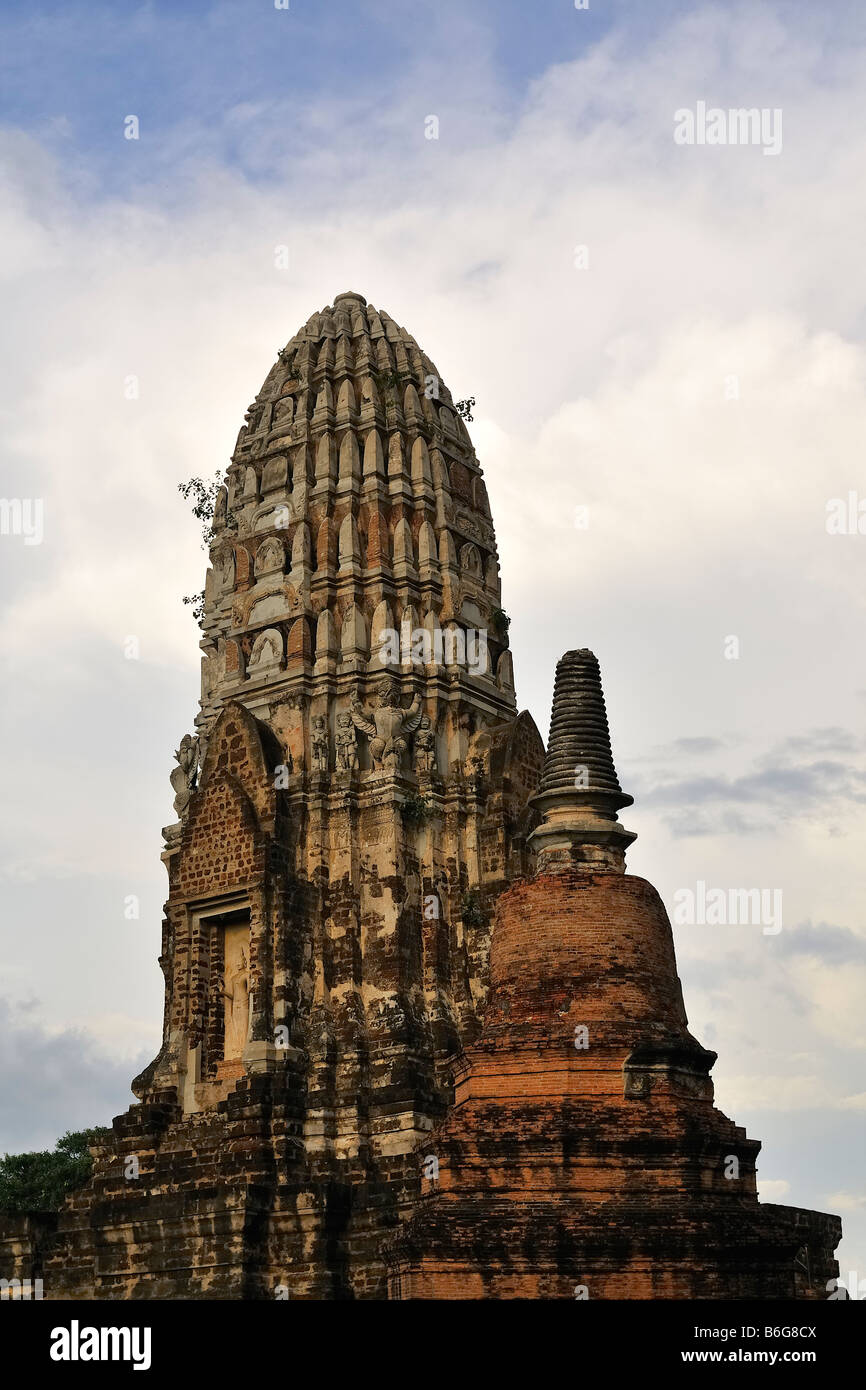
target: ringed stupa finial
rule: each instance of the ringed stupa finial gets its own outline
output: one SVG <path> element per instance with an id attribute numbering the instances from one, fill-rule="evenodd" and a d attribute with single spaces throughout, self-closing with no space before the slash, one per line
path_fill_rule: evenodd
<path id="1" fill-rule="evenodd" d="M 598 660 L 589 649 L 567 651 L 557 664 L 549 739 L 540 788 L 532 802 L 544 818 L 531 837 L 539 857 L 538 872 L 554 872 L 577 867 L 589 871 L 624 871 L 624 851 L 637 836 L 620 825 L 616 812 L 633 803 L 633 798 L 621 790 L 611 752 L 609 731 Z"/>

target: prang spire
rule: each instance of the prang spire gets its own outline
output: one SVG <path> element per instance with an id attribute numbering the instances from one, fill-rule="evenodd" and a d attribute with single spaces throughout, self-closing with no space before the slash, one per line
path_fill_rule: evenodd
<path id="1" fill-rule="evenodd" d="M 566 652 L 557 664 L 550 731 L 540 790 L 532 801 L 544 818 L 532 837 L 538 856 L 538 872 L 545 873 L 581 868 L 589 872 L 604 871 L 624 872 L 624 850 L 637 836 L 620 825 L 615 812 L 633 803 L 633 798 L 621 790 L 611 752 L 609 731 L 598 661 L 588 648 Z"/>

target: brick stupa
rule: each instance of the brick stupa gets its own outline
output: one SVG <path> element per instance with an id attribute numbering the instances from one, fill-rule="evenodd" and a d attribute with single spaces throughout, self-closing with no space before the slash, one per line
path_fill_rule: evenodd
<path id="1" fill-rule="evenodd" d="M 424 1156 L 425 1191 L 417 1211 L 389 1248 L 392 1298 L 823 1298 L 838 1269 L 832 1254 L 841 1234 L 838 1217 L 757 1201 L 755 1163 L 761 1145 L 714 1107 L 710 1071 L 717 1054 L 703 1048 L 688 1030 L 669 920 L 658 893 L 646 880 L 625 874 L 624 851 L 634 837 L 616 817 L 633 799 L 622 792 L 613 763 L 598 664 L 591 651 L 570 651 L 558 663 L 549 743 L 537 805 L 544 819 L 533 835 L 538 869 L 499 896 L 492 936 L 489 1001 L 481 1037 L 468 1047 L 457 1078 L 455 1105 Z"/>

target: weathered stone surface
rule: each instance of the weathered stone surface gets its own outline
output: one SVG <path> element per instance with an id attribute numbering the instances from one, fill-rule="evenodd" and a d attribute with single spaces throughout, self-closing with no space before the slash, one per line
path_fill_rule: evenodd
<path id="1" fill-rule="evenodd" d="M 838 1273 L 833 1253 L 841 1234 L 838 1217 L 758 1203 L 754 1165 L 761 1146 L 714 1107 L 710 1069 L 716 1059 L 689 1034 L 668 917 L 658 894 L 647 882 L 623 873 L 621 846 L 602 870 L 593 870 L 585 852 L 602 842 L 592 811 L 614 818 L 612 806 L 631 803 L 620 790 L 612 762 L 597 664 L 591 652 L 568 653 L 558 666 L 550 743 L 539 797 L 546 819 L 532 837 L 543 844 L 539 872 L 512 884 L 498 899 L 490 959 L 490 994 L 482 1034 L 468 1048 L 458 1073 L 455 1106 L 418 1157 L 425 1193 L 411 1219 L 386 1246 L 392 1298 L 745 1298 L 826 1297 L 827 1282 Z M 594 769 L 587 785 L 569 786 L 568 769 L 575 758 Z"/>
<path id="2" fill-rule="evenodd" d="M 350 291 L 313 316 L 280 354 L 244 423 L 217 507 L 205 600 L 201 705 L 194 734 L 182 740 L 172 778 L 178 821 L 163 832 L 169 884 L 159 960 L 166 984 L 162 1047 L 132 1086 L 137 1099 L 94 1152 L 94 1174 L 54 1218 L 0 1221 L 0 1277 L 43 1275 L 45 1298 L 194 1298 L 573 1297 L 577 1285 L 594 1297 L 813 1296 L 835 1272 L 836 1218 L 756 1202 L 754 1141 L 712 1106 L 713 1060 L 688 1031 L 667 916 L 654 888 L 623 872 L 629 833 L 616 814 L 631 802 L 615 775 L 597 660 L 582 649 L 559 662 L 548 753 L 528 712 L 517 714 L 489 502 L 467 430 L 432 362 L 388 315 Z M 388 665 L 380 642 L 397 634 Z"/>
<path id="3" fill-rule="evenodd" d="M 508 643 L 492 620 L 501 603 L 495 538 L 472 444 L 431 361 L 389 316 L 349 293 L 309 322 L 284 349 L 245 418 L 217 511 L 205 605 L 201 710 L 174 777 L 180 825 L 170 827 L 163 856 L 170 877 L 160 960 L 167 990 L 160 1054 L 134 1083 L 140 1103 L 115 1121 L 113 1139 L 97 1151 L 93 1178 L 64 1208 L 45 1280 L 45 1297 L 269 1297 L 281 1285 L 295 1297 L 383 1297 L 386 1290 L 380 1240 L 419 1195 L 415 1149 L 453 1098 L 453 1061 L 477 1031 L 487 985 L 490 911 L 500 888 L 530 865 L 528 797 L 536 790 L 545 749 L 529 714 L 517 715 L 513 685 L 494 676 Z M 413 631 L 461 630 L 466 606 L 486 632 L 491 661 L 474 667 L 434 648 L 424 663 L 410 661 Z M 383 666 L 374 638 L 390 627 L 410 638 L 396 665 Z M 473 554 L 465 572 L 455 558 L 468 544 Z"/>

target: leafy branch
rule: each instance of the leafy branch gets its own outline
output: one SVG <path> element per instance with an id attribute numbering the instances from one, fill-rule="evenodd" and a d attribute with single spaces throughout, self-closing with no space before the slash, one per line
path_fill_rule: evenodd
<path id="1" fill-rule="evenodd" d="M 409 795 L 404 799 L 400 808 L 401 815 L 404 825 L 418 827 L 425 823 L 431 814 L 432 808 L 426 797 L 414 793 Z"/>
<path id="2" fill-rule="evenodd" d="M 221 473 L 217 469 L 212 480 L 205 480 L 197 476 L 192 477 L 186 482 L 178 484 L 178 489 L 186 501 L 192 499 L 191 509 L 193 514 L 202 524 L 202 548 L 207 549 L 216 536 L 213 524 L 216 502 L 223 483 Z M 226 518 L 226 529 L 237 529 L 237 519 L 234 513 L 228 508 Z"/>
<path id="3" fill-rule="evenodd" d="M 204 620 L 205 606 L 205 590 L 199 592 L 188 596 L 183 596 L 182 601 L 185 605 L 193 605 L 192 614 L 197 623 L 201 626 Z"/>
<path id="4" fill-rule="evenodd" d="M 216 470 L 213 480 L 207 481 L 196 475 L 183 483 L 178 483 L 178 490 L 186 501 L 192 499 L 191 513 L 202 523 L 202 548 L 206 549 L 213 537 L 213 519 L 216 502 L 222 483 L 221 472 Z"/>
<path id="5" fill-rule="evenodd" d="M 487 917 L 479 891 L 471 888 L 463 897 L 461 905 L 461 918 L 464 925 L 475 928 L 481 927 L 485 924 Z"/>
<path id="6" fill-rule="evenodd" d="M 185 500 L 190 501 L 192 513 L 202 524 L 202 549 L 208 549 L 218 533 L 214 529 L 213 522 L 216 502 L 223 484 L 221 472 L 217 469 L 212 480 L 208 480 L 195 476 L 183 483 L 178 483 L 178 489 Z M 182 597 L 184 605 L 193 606 L 193 616 L 200 626 L 203 622 L 205 610 L 205 594 L 204 590 Z M 226 528 L 237 529 L 237 521 L 232 511 L 227 511 Z"/>
<path id="7" fill-rule="evenodd" d="M 53 1151 L 6 1154 L 0 1157 L 0 1211 L 22 1214 L 30 1212 L 58 1210 L 68 1192 L 84 1183 L 90 1175 L 93 1162 L 88 1148 L 112 1131 L 104 1126 L 76 1132 L 67 1132 L 57 1142 Z"/>

